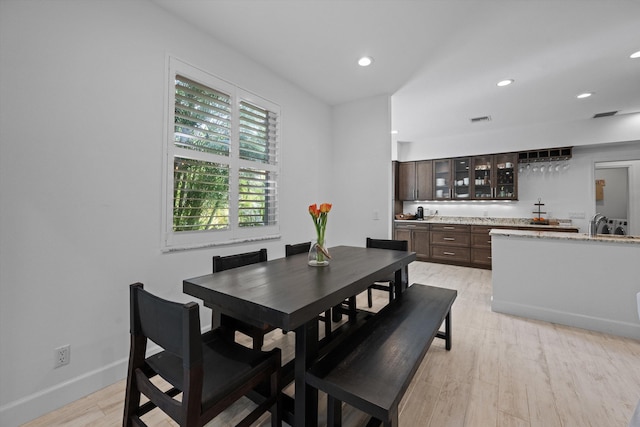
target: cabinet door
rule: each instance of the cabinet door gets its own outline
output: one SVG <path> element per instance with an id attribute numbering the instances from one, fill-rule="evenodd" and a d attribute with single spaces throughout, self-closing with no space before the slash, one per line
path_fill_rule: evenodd
<path id="1" fill-rule="evenodd" d="M 430 238 L 428 230 L 423 230 L 417 229 L 413 231 L 413 250 L 416 254 L 417 259 L 422 260 L 427 260 L 430 256 Z"/>
<path id="2" fill-rule="evenodd" d="M 415 163 L 416 184 L 416 200 L 433 200 L 433 164 L 431 160 L 426 161 L 419 161 Z"/>
<path id="3" fill-rule="evenodd" d="M 451 159 L 441 159 L 433 161 L 434 179 L 434 200 L 451 199 L 452 178 Z"/>
<path id="4" fill-rule="evenodd" d="M 408 242 L 408 246 L 409 250 L 413 250 L 412 247 L 412 230 L 408 228 L 395 228 L 394 233 L 394 239 L 397 240 L 405 240 Z"/>
<path id="5" fill-rule="evenodd" d="M 416 192 L 416 162 L 402 162 L 398 164 L 398 196 L 399 200 L 415 200 Z"/>
<path id="6" fill-rule="evenodd" d="M 470 198 L 470 158 L 457 158 L 452 160 L 453 168 L 453 199 L 465 199 Z"/>
<path id="7" fill-rule="evenodd" d="M 488 199 L 493 198 L 494 190 L 494 163 L 494 156 L 490 155 L 485 156 L 477 156 L 473 158 L 472 166 L 473 170 L 471 178 L 472 182 L 471 182 L 473 190 L 472 194 L 474 199 Z"/>
<path id="8" fill-rule="evenodd" d="M 508 153 L 495 155 L 496 173 L 495 193 L 494 198 L 508 200 L 517 200 L 517 153 Z"/>

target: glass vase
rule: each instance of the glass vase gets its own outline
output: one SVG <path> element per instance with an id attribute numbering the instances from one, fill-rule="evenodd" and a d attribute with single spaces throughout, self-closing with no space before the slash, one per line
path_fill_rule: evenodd
<path id="1" fill-rule="evenodd" d="M 329 265 L 330 256 L 328 251 L 326 247 L 326 242 L 320 242 L 317 240 L 312 242 L 308 255 L 308 265 L 318 267 L 325 266 Z"/>

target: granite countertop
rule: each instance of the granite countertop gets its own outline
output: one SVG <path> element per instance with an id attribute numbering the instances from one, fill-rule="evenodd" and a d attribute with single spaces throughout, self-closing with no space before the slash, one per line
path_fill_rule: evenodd
<path id="1" fill-rule="evenodd" d="M 434 224 L 443 223 L 469 225 L 500 226 L 530 227 L 553 228 L 568 228 L 578 230 L 580 229 L 569 222 L 571 221 L 563 222 L 557 225 L 546 225 L 530 224 L 531 218 L 508 218 L 486 217 L 467 217 L 445 216 L 425 216 L 424 220 L 393 220 L 397 223 L 427 223 Z"/>
<path id="2" fill-rule="evenodd" d="M 539 239 L 549 239 L 564 240 L 581 241 L 604 242 L 610 242 L 624 244 L 636 244 L 640 245 L 640 236 L 619 235 L 603 234 L 599 234 L 595 236 L 590 236 L 583 233 L 568 233 L 548 231 L 521 230 L 503 229 L 494 229 L 490 231 L 490 236 L 521 237 Z"/>

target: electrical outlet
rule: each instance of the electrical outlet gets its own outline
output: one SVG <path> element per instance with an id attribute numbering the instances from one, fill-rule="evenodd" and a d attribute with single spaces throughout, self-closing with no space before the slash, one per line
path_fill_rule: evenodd
<path id="1" fill-rule="evenodd" d="M 569 218 L 574 219 L 585 219 L 585 212 L 569 212 Z"/>
<path id="2" fill-rule="evenodd" d="M 55 365 L 54 368 L 57 368 L 66 365 L 70 363 L 70 345 L 66 345 L 61 347 L 56 348 L 54 354 L 55 362 L 54 360 Z"/>

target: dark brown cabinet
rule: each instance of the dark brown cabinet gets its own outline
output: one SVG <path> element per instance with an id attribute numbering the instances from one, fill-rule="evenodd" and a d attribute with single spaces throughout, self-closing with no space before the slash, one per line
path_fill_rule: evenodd
<path id="1" fill-rule="evenodd" d="M 394 240 L 408 240 L 408 245 L 410 250 L 416 252 L 416 259 L 423 261 L 428 261 L 430 255 L 429 246 L 430 238 L 429 240 L 430 227 L 428 223 L 423 223 L 418 222 L 414 223 L 396 223 L 394 230 Z"/>
<path id="2" fill-rule="evenodd" d="M 470 234 L 468 225 L 452 224 L 432 224 L 430 237 L 431 249 L 431 259 L 454 263 L 459 263 L 466 264 L 470 262 Z"/>
<path id="3" fill-rule="evenodd" d="M 492 155 L 478 156 L 472 157 L 472 172 L 471 176 L 472 194 L 473 199 L 517 200 L 517 162 L 518 158 L 517 153 L 506 153 Z"/>
<path id="4" fill-rule="evenodd" d="M 423 160 L 425 161 L 407 162 L 401 162 L 398 166 L 398 199 L 407 201 L 416 200 L 430 200 L 433 198 L 432 167 L 432 160 Z"/>
<path id="5" fill-rule="evenodd" d="M 470 157 L 451 158 L 408 162 L 399 162 L 397 176 L 397 200 L 407 201 L 428 200 L 517 200 L 517 169 L 518 153 L 504 153 Z"/>

